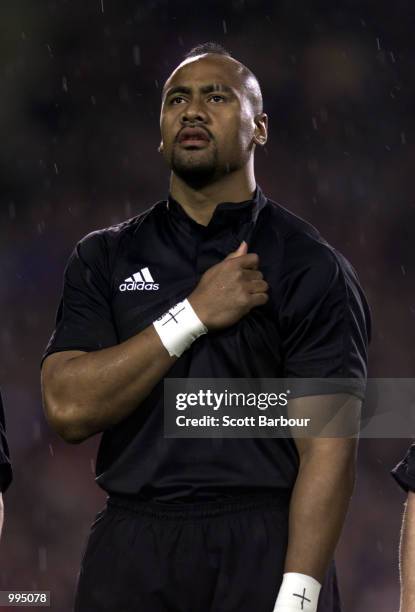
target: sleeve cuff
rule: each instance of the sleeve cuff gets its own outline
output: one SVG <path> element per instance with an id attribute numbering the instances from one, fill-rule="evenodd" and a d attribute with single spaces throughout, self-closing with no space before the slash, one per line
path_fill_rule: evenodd
<path id="1" fill-rule="evenodd" d="M 350 394 L 355 396 L 362 400 L 365 400 L 366 386 L 366 380 L 357 378 L 287 378 L 285 381 L 286 386 L 290 389 L 290 398 L 293 399 L 299 397 L 318 395 L 343 394 Z"/>

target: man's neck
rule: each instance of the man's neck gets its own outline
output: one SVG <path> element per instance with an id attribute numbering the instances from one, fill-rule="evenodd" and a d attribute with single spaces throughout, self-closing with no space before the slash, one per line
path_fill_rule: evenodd
<path id="1" fill-rule="evenodd" d="M 226 176 L 219 180 L 200 189 L 195 189 L 184 182 L 176 175 L 172 172 L 170 182 L 170 194 L 175 200 L 179 202 L 188 215 L 198 223 L 207 226 L 214 212 L 217 205 L 222 202 L 240 202 L 248 200 L 253 196 L 256 186 L 254 174 L 244 172 L 240 174 L 236 172 Z"/>

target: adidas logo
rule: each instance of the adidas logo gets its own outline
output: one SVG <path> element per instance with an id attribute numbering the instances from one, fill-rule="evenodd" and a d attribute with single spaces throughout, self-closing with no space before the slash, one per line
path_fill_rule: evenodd
<path id="1" fill-rule="evenodd" d="M 124 282 L 119 285 L 119 290 L 123 292 L 125 291 L 146 290 L 159 290 L 159 284 L 154 282 L 154 280 L 150 272 L 148 267 L 139 270 L 138 272 L 127 278 L 126 278 Z"/>

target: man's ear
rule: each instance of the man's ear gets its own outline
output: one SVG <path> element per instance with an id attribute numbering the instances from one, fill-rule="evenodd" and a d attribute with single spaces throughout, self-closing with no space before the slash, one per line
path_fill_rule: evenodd
<path id="1" fill-rule="evenodd" d="M 262 135 L 255 135 L 254 138 L 255 143 L 261 146 L 265 145 L 266 141 L 266 137 Z"/>
<path id="2" fill-rule="evenodd" d="M 254 137 L 254 142 L 259 145 L 262 146 L 266 144 L 268 136 L 268 117 L 265 113 L 261 113 L 255 117 L 254 121 L 256 125 Z"/>

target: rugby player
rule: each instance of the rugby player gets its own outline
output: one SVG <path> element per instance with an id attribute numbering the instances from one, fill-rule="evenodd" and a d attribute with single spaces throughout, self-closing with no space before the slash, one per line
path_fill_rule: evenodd
<path id="1" fill-rule="evenodd" d="M 254 151 L 267 143 L 268 124 L 258 80 L 248 68 L 217 44 L 207 43 L 192 50 L 168 78 L 162 91 L 160 151 L 170 169 L 169 196 L 126 222 L 91 233 L 77 244 L 67 265 L 55 329 L 43 358 L 42 383 L 45 411 L 51 426 L 68 442 L 77 443 L 103 431 L 96 466 L 96 483 L 108 493 L 107 504 L 94 521 L 81 566 L 76 595 L 75 611 L 216 612 L 339 612 L 340 606 L 333 556 L 353 489 L 356 447 L 354 438 L 287 438 L 177 439 L 163 437 L 163 379 L 168 378 L 234 378 L 287 377 L 365 379 L 370 312 L 352 265 L 309 224 L 266 197 L 254 179 Z M 294 401 L 297 415 L 326 403 L 348 401 L 358 409 L 363 396 L 352 387 L 341 394 L 304 390 Z"/>

